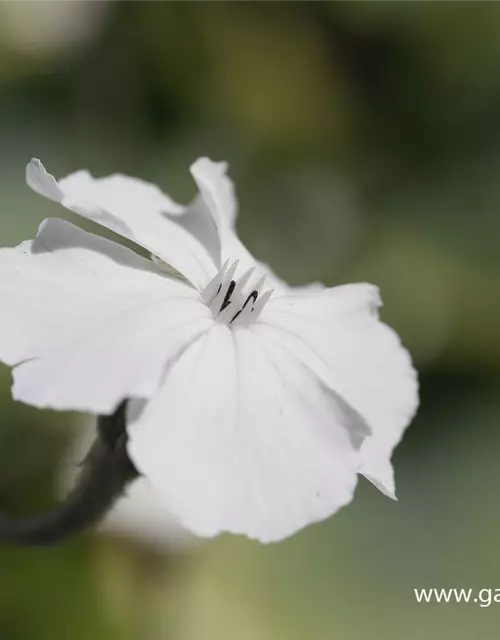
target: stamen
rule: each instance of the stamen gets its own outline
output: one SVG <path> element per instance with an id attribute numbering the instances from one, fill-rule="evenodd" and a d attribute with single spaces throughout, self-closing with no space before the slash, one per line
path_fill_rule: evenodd
<path id="1" fill-rule="evenodd" d="M 255 321 L 260 314 L 262 310 L 267 302 L 271 297 L 274 292 L 274 289 L 270 289 L 263 293 L 256 302 L 252 310 L 253 316 L 253 321 Z"/>
<path id="2" fill-rule="evenodd" d="M 225 276 L 228 280 L 232 280 L 234 276 L 239 265 L 239 259 L 236 259 L 229 269 Z"/>
<path id="3" fill-rule="evenodd" d="M 205 302 L 210 305 L 214 298 L 219 292 L 223 282 L 226 270 L 229 264 L 229 258 L 224 263 L 220 270 L 212 279 L 205 288 L 202 293 L 202 297 Z"/>
<path id="4" fill-rule="evenodd" d="M 234 275 L 237 269 L 239 262 L 237 259 L 231 266 L 227 272 L 223 274 L 222 279 L 222 286 L 214 297 L 209 304 L 210 309 L 214 315 L 217 315 L 220 311 L 224 301 Z"/>
<path id="5" fill-rule="evenodd" d="M 256 267 L 251 267 L 238 279 L 236 288 L 234 292 L 233 298 L 235 301 L 236 306 L 239 302 L 240 296 L 241 298 L 243 294 L 243 290 L 248 282 Z"/>
<path id="6" fill-rule="evenodd" d="M 261 294 L 261 290 L 264 285 L 266 280 L 266 276 L 264 274 L 258 281 L 255 285 L 254 288 L 258 292 L 259 296 Z"/>
<path id="7" fill-rule="evenodd" d="M 220 313 L 221 312 L 230 304 L 230 299 L 233 292 L 235 288 L 236 284 L 234 280 L 231 280 L 230 283 L 229 287 L 226 293 L 224 300 L 220 309 Z"/>
<path id="8" fill-rule="evenodd" d="M 243 310 L 244 309 L 240 309 L 234 316 L 230 321 L 230 324 L 234 323 L 234 322 L 241 314 Z"/>
<path id="9" fill-rule="evenodd" d="M 258 297 L 258 292 L 257 290 L 253 290 L 247 298 L 245 302 L 242 307 L 243 310 L 251 299 L 252 299 L 254 304 Z"/>
<path id="10" fill-rule="evenodd" d="M 232 326 L 247 326 L 256 318 L 271 295 L 272 291 L 262 292 L 267 276 L 262 276 L 252 287 L 250 293 L 244 293 L 247 284 L 255 270 L 255 266 L 249 269 L 237 279 L 233 279 L 239 265 L 238 259 L 230 265 L 227 259 L 223 266 L 215 278 L 211 281 L 202 294 L 203 298 L 208 305 L 214 317 L 218 322 Z"/>
<path id="11" fill-rule="evenodd" d="M 256 301 L 258 297 L 258 292 L 257 290 L 253 290 L 249 295 L 242 306 L 242 307 L 233 317 L 230 321 L 230 324 L 234 322 L 243 312 L 250 300 L 252 300 L 252 306 Z"/>

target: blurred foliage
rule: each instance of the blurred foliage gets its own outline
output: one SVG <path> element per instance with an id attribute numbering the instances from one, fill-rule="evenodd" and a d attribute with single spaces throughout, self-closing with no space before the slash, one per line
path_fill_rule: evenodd
<path id="1" fill-rule="evenodd" d="M 160 550 L 138 540 L 91 533 L 52 550 L 0 549 L 0 640 L 157 640 L 235 640 L 326 639 L 491 640 L 498 638 L 500 606 L 416 604 L 413 587 L 500 587 L 500 510 L 498 503 L 500 432 L 500 179 L 500 3 L 447 2 L 83 2 L 18 1 L 0 2 L 0 244 L 9 246 L 32 236 L 44 216 L 70 214 L 30 193 L 23 183 L 23 166 L 31 156 L 40 157 L 57 176 L 85 166 L 97 174 L 121 171 L 156 182 L 182 202 L 194 194 L 187 167 L 199 155 L 228 160 L 241 203 L 240 233 L 250 249 L 292 283 L 368 280 L 382 287 L 385 318 L 400 332 L 420 368 L 423 407 L 395 456 L 400 502 L 392 503 L 362 481 L 355 502 L 329 521 L 313 526 L 284 543 L 267 547 L 227 536 L 180 553 L 174 546 Z M 7 369 L 1 377 L 0 496 L 2 507 L 14 513 L 31 512 L 53 502 L 57 469 L 74 434 L 74 417 L 36 411 L 11 402 Z"/>

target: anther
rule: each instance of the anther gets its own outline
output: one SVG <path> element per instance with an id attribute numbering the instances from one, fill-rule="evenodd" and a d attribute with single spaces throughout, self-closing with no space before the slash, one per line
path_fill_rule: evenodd
<path id="1" fill-rule="evenodd" d="M 249 295 L 246 300 L 242 307 L 243 310 L 251 299 L 252 300 L 254 304 L 255 303 L 258 297 L 258 292 L 257 290 L 253 290 Z"/>
<path id="2" fill-rule="evenodd" d="M 221 306 L 220 311 L 221 313 L 230 303 L 230 299 L 233 292 L 235 288 L 236 284 L 234 280 L 231 280 L 227 291 L 225 297 Z"/>
<path id="3" fill-rule="evenodd" d="M 257 290 L 253 290 L 248 296 L 241 308 L 233 317 L 230 321 L 230 323 L 234 322 L 243 311 L 251 299 L 254 305 L 258 297 L 258 292 Z"/>

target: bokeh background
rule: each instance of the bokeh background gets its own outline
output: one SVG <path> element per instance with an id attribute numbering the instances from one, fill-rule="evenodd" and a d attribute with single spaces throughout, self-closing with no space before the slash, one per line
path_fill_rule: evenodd
<path id="1" fill-rule="evenodd" d="M 354 502 L 328 521 L 312 526 L 281 544 L 266 546 L 229 536 L 202 543 L 185 536 L 139 487 L 102 528 L 52 549 L 29 550 L 0 545 L 0 640 L 411 640 L 494 640 L 500 637 L 500 604 L 417 604 L 412 589 L 426 587 L 500 588 L 500 2 L 107 2 L 74 0 L 22 2 L 0 2 L 0 244 L 8 247 L 33 236 L 40 221 L 51 214 L 71 218 L 71 214 L 31 193 L 24 184 L 24 165 L 35 155 L 57 176 L 86 166 L 98 175 L 121 171 L 158 183 L 179 201 L 187 202 L 195 193 L 186 168 L 199 155 L 228 160 L 241 204 L 239 232 L 252 251 L 292 284 L 320 280 L 330 284 L 366 280 L 380 285 L 385 303 L 382 316 L 397 329 L 414 356 L 421 378 L 421 410 L 395 455 L 399 502 L 391 502 L 361 479 Z M 74 466 L 93 427 L 91 418 L 33 410 L 10 400 L 10 373 L 3 365 L 0 372 L 0 506 L 11 513 L 30 513 L 53 504 L 61 490 L 61 469 Z"/>

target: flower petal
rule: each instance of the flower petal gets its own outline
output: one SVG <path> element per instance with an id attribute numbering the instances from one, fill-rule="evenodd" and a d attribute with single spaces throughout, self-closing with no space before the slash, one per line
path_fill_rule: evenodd
<path id="1" fill-rule="evenodd" d="M 364 417 L 374 434 L 365 440 L 361 448 L 362 460 L 361 472 L 388 495 L 394 497 L 395 490 L 392 467 L 390 460 L 393 449 L 398 444 L 418 405 L 418 383 L 408 352 L 402 347 L 396 332 L 379 320 L 377 309 L 381 304 L 377 288 L 366 284 L 354 284 L 304 294 L 292 292 L 288 295 L 271 299 L 258 319 L 255 330 L 271 332 L 274 340 L 291 348 L 331 388 Z"/>
<path id="2" fill-rule="evenodd" d="M 250 268 L 255 268 L 255 278 L 267 274 L 267 284 L 277 290 L 284 291 L 286 287 L 272 272 L 268 266 L 257 261 L 239 239 L 234 228 L 238 206 L 233 183 L 227 175 L 227 162 L 214 162 L 207 158 L 200 158 L 189 168 L 199 190 L 199 194 L 188 207 L 177 204 L 156 186 L 138 179 L 118 174 L 103 178 L 94 178 L 86 171 L 78 171 L 59 181 L 46 171 L 39 159 L 34 159 L 28 164 L 26 172 L 27 183 L 35 192 L 60 203 L 67 208 L 110 229 L 144 247 L 179 272 L 199 290 L 203 289 L 227 259 L 240 261 L 235 278 L 239 277 Z"/>
<path id="3" fill-rule="evenodd" d="M 263 342 L 249 330 L 232 330 L 217 323 L 208 333 L 185 351 L 169 370 L 164 384 L 157 396 L 145 404 L 131 403 L 129 423 L 129 454 L 138 468 L 163 496 L 167 508 L 177 515 L 186 527 L 199 535 L 212 536 L 223 531 L 243 534 L 267 542 L 282 539 L 308 524 L 327 517 L 351 500 L 356 482 L 358 456 L 351 444 L 335 397 L 299 362 L 274 344 Z"/>
<path id="4" fill-rule="evenodd" d="M 233 183 L 226 173 L 229 165 L 225 162 L 214 162 L 206 158 L 200 158 L 191 166 L 190 170 L 198 187 L 200 194 L 191 207 L 191 216 L 182 216 L 177 219 L 189 231 L 193 232 L 203 227 L 202 221 L 211 220 L 217 231 L 217 245 L 206 231 L 203 235 L 205 246 L 214 246 L 213 253 L 220 256 L 219 267 L 227 260 L 231 263 L 238 259 L 239 263 L 234 275 L 235 279 L 240 278 L 244 273 L 253 268 L 253 278 L 257 280 L 265 275 L 268 286 L 278 291 L 283 291 L 289 287 L 276 276 L 268 265 L 256 260 L 238 237 L 236 229 L 236 221 L 238 206 Z"/>
<path id="5" fill-rule="evenodd" d="M 44 168 L 39 160 L 33 159 L 27 166 L 26 179 L 29 186 L 36 192 L 60 203 L 67 208 L 135 242 L 159 257 L 180 272 L 197 288 L 202 288 L 215 274 L 220 264 L 220 244 L 214 222 L 207 211 L 201 209 L 198 199 L 191 208 L 183 207 L 172 200 L 157 187 L 141 180 L 118 174 L 102 178 L 94 178 L 86 171 L 78 171 L 57 182 Z"/>
<path id="6" fill-rule="evenodd" d="M 36 406 L 104 413 L 111 412 L 125 398 L 131 396 L 150 396 L 159 386 L 166 363 L 211 325 L 211 316 L 195 290 L 158 273 L 150 261 L 115 243 L 85 232 L 67 222 L 53 219 L 44 222 L 35 240 L 0 252 L 0 359 L 11 365 L 15 365 L 13 394 L 16 399 Z"/>
<path id="7" fill-rule="evenodd" d="M 205 157 L 199 159 L 191 166 L 190 170 L 198 187 L 200 194 L 191 207 L 192 212 L 190 217 L 185 215 L 178 218 L 180 224 L 193 233 L 203 227 L 203 221 L 211 220 L 217 231 L 217 245 L 207 231 L 202 235 L 205 246 L 213 246 L 212 255 L 219 254 L 220 260 L 218 266 L 222 265 L 227 259 L 232 263 L 238 258 L 239 263 L 234 277 L 237 279 L 250 269 L 254 268 L 253 277 L 256 281 L 265 274 L 268 287 L 272 287 L 278 291 L 288 289 L 287 285 L 276 276 L 268 265 L 256 260 L 238 237 L 236 229 L 236 221 L 238 209 L 238 202 L 236 198 L 234 184 L 227 174 L 228 166 L 226 162 L 214 162 Z"/>
<path id="8" fill-rule="evenodd" d="M 198 187 L 201 196 L 211 215 L 218 229 L 227 228 L 234 228 L 238 207 L 238 203 L 235 194 L 234 184 L 227 175 L 228 166 L 226 162 L 213 162 L 209 158 L 203 157 L 193 163 L 190 168 L 191 173 Z"/>

